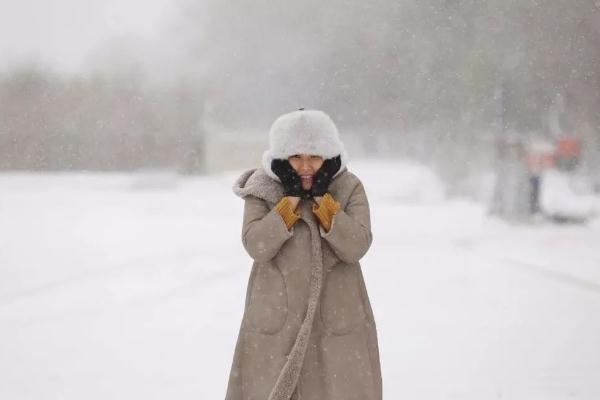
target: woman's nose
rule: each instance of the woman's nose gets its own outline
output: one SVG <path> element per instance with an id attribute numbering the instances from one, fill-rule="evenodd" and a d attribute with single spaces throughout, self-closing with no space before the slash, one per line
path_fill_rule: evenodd
<path id="1" fill-rule="evenodd" d="M 309 161 L 301 161 L 299 171 L 303 173 L 312 173 L 312 169 Z"/>

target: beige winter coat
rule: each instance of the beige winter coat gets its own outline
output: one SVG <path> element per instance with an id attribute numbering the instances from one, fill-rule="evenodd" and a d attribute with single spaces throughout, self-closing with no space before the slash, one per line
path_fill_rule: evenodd
<path id="1" fill-rule="evenodd" d="M 312 213 L 312 200 L 301 200 L 296 211 L 302 215 L 289 232 L 281 216 L 273 206 L 283 197 L 283 186 L 267 175 L 262 168 L 248 170 L 239 177 L 233 187 L 235 193 L 245 200 L 242 233 L 243 246 L 254 261 L 248 283 L 243 317 L 234 353 L 225 400 L 381 400 L 382 384 L 376 326 L 359 261 L 370 247 L 372 240 L 369 206 L 364 187 L 360 180 L 345 168 L 330 183 L 329 191 L 342 207 L 334 216 L 330 230 L 326 232 Z"/>

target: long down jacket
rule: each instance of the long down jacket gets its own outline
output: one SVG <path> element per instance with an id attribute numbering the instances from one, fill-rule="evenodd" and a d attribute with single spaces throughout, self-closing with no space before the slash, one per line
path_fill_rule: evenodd
<path id="1" fill-rule="evenodd" d="M 246 170 L 233 185 L 234 193 L 245 200 L 242 233 L 243 246 L 253 260 L 247 288 L 243 317 L 235 348 L 225 400 L 382 400 L 382 383 L 376 326 L 359 261 L 372 244 L 369 206 L 363 183 L 345 168 L 331 182 L 329 191 L 342 208 L 334 215 L 329 232 L 325 231 L 312 211 L 312 200 L 301 200 L 296 211 L 302 216 L 289 230 L 274 206 L 283 198 L 283 187 L 261 168 Z"/>

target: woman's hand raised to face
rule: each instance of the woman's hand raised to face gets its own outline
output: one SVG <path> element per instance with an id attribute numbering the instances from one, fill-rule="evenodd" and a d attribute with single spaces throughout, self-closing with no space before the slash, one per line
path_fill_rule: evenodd
<path id="1" fill-rule="evenodd" d="M 337 173 L 341 166 L 341 157 L 339 154 L 338 156 L 331 158 L 325 160 L 322 165 L 320 169 L 315 174 L 313 183 L 311 189 L 311 194 L 318 202 L 318 198 L 322 196 L 326 193 L 335 173 Z"/>
<path id="2" fill-rule="evenodd" d="M 300 177 L 291 165 L 287 159 L 273 159 L 271 163 L 271 169 L 279 178 L 284 188 L 284 196 L 298 197 L 297 202 L 295 199 L 291 199 L 297 206 L 297 203 L 304 194 Z"/>

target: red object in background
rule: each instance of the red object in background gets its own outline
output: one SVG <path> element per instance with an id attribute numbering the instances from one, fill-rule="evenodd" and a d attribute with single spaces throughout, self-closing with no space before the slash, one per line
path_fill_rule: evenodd
<path id="1" fill-rule="evenodd" d="M 580 138 L 572 135 L 562 135 L 556 139 L 555 158 L 555 165 L 559 170 L 568 171 L 575 171 L 580 163 L 581 155 L 581 142 Z"/>
<path id="2" fill-rule="evenodd" d="M 575 136 L 563 135 L 558 138 L 556 144 L 556 148 L 555 152 L 558 157 L 571 158 L 578 158 L 581 154 L 581 140 Z"/>
<path id="3" fill-rule="evenodd" d="M 527 154 L 526 159 L 529 170 L 534 171 L 538 171 L 550 168 L 554 166 L 554 154 L 549 152 L 544 153 L 542 152 L 531 152 Z"/>

